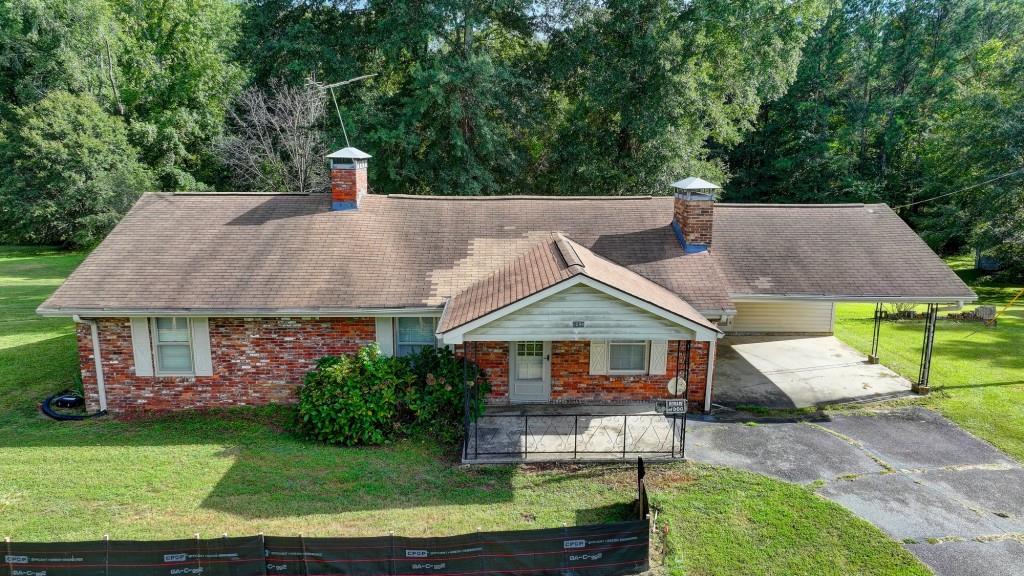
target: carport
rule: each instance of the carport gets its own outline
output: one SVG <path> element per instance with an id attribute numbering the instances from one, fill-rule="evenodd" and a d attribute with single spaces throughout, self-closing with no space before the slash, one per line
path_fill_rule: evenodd
<path id="1" fill-rule="evenodd" d="M 911 393 L 912 383 L 882 364 L 869 362 L 868 358 L 833 336 L 799 335 L 730 335 L 719 341 L 714 392 L 714 403 L 728 406 L 753 405 L 775 408 L 796 408 L 851 401 L 899 396 Z"/>
<path id="2" fill-rule="evenodd" d="M 928 392 L 934 338 L 940 305 L 936 303 L 924 303 L 922 348 L 918 379 L 910 381 L 882 364 L 878 351 L 885 304 L 877 302 L 874 309 L 874 322 L 871 353 L 865 356 L 832 335 L 836 301 L 823 300 L 766 300 L 737 306 L 739 319 L 725 329 L 729 335 L 719 343 L 714 391 L 714 402 L 725 406 L 754 405 L 775 408 L 799 408 L 854 401 L 874 400 Z M 946 309 L 958 309 L 962 302 L 957 302 Z"/>

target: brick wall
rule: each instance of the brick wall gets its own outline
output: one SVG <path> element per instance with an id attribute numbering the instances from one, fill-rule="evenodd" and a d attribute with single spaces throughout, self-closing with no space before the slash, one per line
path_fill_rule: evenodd
<path id="1" fill-rule="evenodd" d="M 329 318 L 310 320 L 276 318 L 243 319 L 239 318 L 209 318 L 213 377 L 135 377 L 130 322 L 124 318 L 98 319 L 108 408 L 113 413 L 135 414 L 179 409 L 251 405 L 294 401 L 296 387 L 321 356 L 355 352 L 360 346 L 376 341 L 374 318 Z M 90 411 L 99 409 L 90 328 L 79 323 L 77 333 L 82 375 L 87 403 Z"/>
<path id="2" fill-rule="evenodd" d="M 674 219 L 682 231 L 686 244 L 710 245 L 712 243 L 713 215 L 714 200 L 699 199 L 686 199 L 684 194 L 676 194 L 674 204 Z"/>
<path id="3" fill-rule="evenodd" d="M 331 188 L 333 201 L 347 203 L 357 203 L 362 195 L 366 194 L 368 190 L 367 170 L 365 166 L 365 161 L 360 161 L 364 163 L 356 168 L 335 168 L 330 171 Z"/>
<path id="4" fill-rule="evenodd" d="M 646 401 L 669 397 L 667 382 L 676 375 L 676 341 L 669 341 L 666 375 L 656 376 L 643 375 L 635 376 L 597 376 L 589 374 L 589 341 L 558 341 L 552 343 L 551 374 L 551 396 L 553 402 L 615 402 Z M 509 403 L 508 344 L 503 342 L 478 342 L 469 344 L 470 357 L 486 370 L 491 383 L 490 404 Z M 693 342 L 691 346 L 689 389 L 689 397 L 695 409 L 703 408 L 708 362 L 709 346 L 707 342 Z M 680 358 L 681 369 L 685 366 L 685 341 Z M 461 347 L 457 347 L 457 353 L 461 354 Z"/>

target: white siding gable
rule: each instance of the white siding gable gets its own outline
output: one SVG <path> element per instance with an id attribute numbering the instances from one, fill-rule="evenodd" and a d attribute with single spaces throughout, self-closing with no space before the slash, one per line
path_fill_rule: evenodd
<path id="1" fill-rule="evenodd" d="M 693 339 L 695 335 L 693 331 L 588 286 L 577 285 L 566 289 L 468 332 L 464 340 L 593 340 L 626 339 L 646 340 L 657 339 Z M 581 321 L 583 326 L 573 325 Z"/>

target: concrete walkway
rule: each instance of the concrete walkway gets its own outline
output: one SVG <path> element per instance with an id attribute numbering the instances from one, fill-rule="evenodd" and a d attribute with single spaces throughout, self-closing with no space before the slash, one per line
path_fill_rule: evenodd
<path id="1" fill-rule="evenodd" d="M 868 364 L 864 355 L 832 336 L 810 337 L 786 336 L 728 336 L 721 341 L 715 371 L 714 402 L 725 405 L 757 405 L 774 408 L 807 407 L 910 393 L 911 383 L 882 364 Z"/>
<path id="2" fill-rule="evenodd" d="M 824 482 L 816 491 L 881 528 L 942 576 L 1007 576 L 1024 574 L 1024 467 L 934 412 L 919 408 L 883 412 L 835 415 L 801 422 L 760 422 L 752 426 L 743 422 L 691 421 L 688 432 L 687 456 L 696 461 L 741 468 L 797 483 Z"/>

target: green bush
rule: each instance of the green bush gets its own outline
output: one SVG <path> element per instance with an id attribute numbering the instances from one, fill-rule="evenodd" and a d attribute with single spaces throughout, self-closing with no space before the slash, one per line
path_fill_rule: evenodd
<path id="1" fill-rule="evenodd" d="M 470 361 L 464 371 L 462 359 L 457 357 L 448 348 L 425 348 L 417 354 L 406 358 L 414 379 L 412 385 L 405 389 L 402 399 L 403 404 L 409 415 L 408 419 L 412 430 L 425 433 L 447 442 L 453 442 L 461 439 L 464 407 L 463 377 L 467 377 L 471 387 L 471 399 L 470 412 L 474 418 L 483 412 L 485 396 L 490 389 L 490 385 L 483 370 Z"/>
<path id="2" fill-rule="evenodd" d="M 405 361 L 380 355 L 376 344 L 361 349 L 354 355 L 320 358 L 315 369 L 307 374 L 299 392 L 298 415 L 298 428 L 305 436 L 328 443 L 345 445 L 380 444 L 387 442 L 401 431 L 399 400 L 399 391 L 405 391 L 412 383 L 412 376 Z"/>
<path id="3" fill-rule="evenodd" d="M 297 428 L 304 436 L 328 443 L 345 445 L 382 444 L 400 435 L 421 433 L 444 442 L 457 442 L 461 437 L 464 408 L 463 361 L 446 348 L 428 348 L 413 356 L 402 358 L 392 358 L 381 355 L 375 344 L 360 349 L 355 355 L 320 358 L 315 369 L 307 374 L 299 392 Z M 485 373 L 472 362 L 464 368 L 472 386 L 471 414 L 475 417 L 483 412 L 483 400 L 490 388 Z"/>

